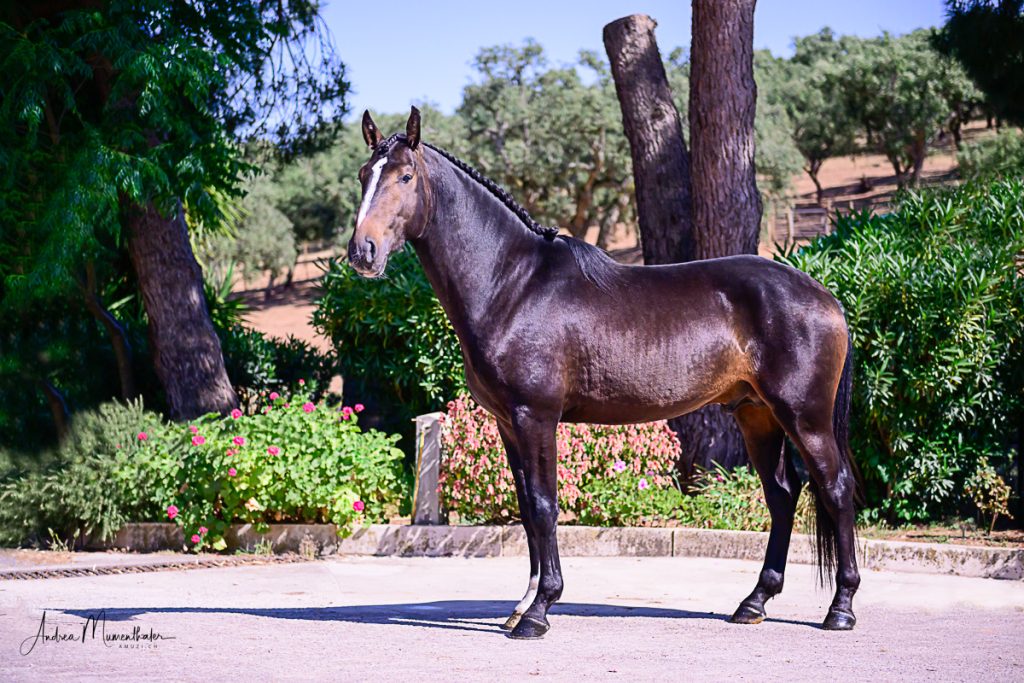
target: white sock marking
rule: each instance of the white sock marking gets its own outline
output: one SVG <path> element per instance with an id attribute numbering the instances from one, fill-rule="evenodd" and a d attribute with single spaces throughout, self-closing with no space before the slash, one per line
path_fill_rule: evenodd
<path id="1" fill-rule="evenodd" d="M 523 614 L 532 604 L 537 594 L 539 585 L 539 575 L 531 575 L 528 590 L 522 599 L 517 605 L 514 610 L 514 613 Z"/>
<path id="2" fill-rule="evenodd" d="M 364 219 L 372 201 L 381 173 L 383 167 L 387 162 L 387 157 L 383 157 L 372 166 L 372 176 L 368 186 L 366 194 L 361 204 L 357 217 L 356 227 L 358 227 Z"/>

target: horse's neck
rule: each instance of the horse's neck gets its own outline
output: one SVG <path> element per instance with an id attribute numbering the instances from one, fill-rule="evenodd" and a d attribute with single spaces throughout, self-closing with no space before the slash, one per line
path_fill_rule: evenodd
<path id="1" fill-rule="evenodd" d="M 433 211 L 422 237 L 412 243 L 438 298 L 458 331 L 462 328 L 478 329 L 487 320 L 497 297 L 514 296 L 519 287 L 529 276 L 529 257 L 537 250 L 539 238 L 531 233 L 485 188 L 432 151 L 431 183 Z"/>

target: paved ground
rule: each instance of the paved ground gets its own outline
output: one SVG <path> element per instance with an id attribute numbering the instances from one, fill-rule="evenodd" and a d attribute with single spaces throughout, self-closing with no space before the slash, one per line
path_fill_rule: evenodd
<path id="1" fill-rule="evenodd" d="M 609 679 L 738 678 L 753 680 L 1024 680 L 1024 583 L 929 575 L 866 572 L 856 604 L 860 623 L 853 633 L 829 633 L 817 629 L 831 596 L 814 588 L 812 567 L 791 566 L 786 592 L 769 605 L 769 620 L 759 626 L 733 626 L 724 619 L 753 585 L 759 566 L 751 562 L 686 558 L 566 558 L 566 591 L 551 617 L 553 629 L 542 642 L 510 641 L 497 629 L 525 586 L 526 564 L 522 558 L 360 558 L 279 566 L 247 567 L 94 577 L 0 582 L 0 678 L 4 680 L 375 680 L 396 679 L 489 680 L 595 678 Z M 89 637 L 83 642 L 35 641 L 44 612 L 47 636 L 58 630 L 79 639 L 86 619 L 105 610 L 107 636 L 157 633 L 165 639 L 126 648 Z M 36 647 L 24 657 L 19 648 Z"/>

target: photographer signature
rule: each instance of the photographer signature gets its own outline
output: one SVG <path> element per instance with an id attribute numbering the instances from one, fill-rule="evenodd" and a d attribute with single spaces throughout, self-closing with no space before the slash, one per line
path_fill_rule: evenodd
<path id="1" fill-rule="evenodd" d="M 141 626 L 133 626 L 130 632 L 108 632 L 107 625 L 106 611 L 102 610 L 97 614 L 87 616 L 80 630 L 62 630 L 60 625 L 54 624 L 48 633 L 46 619 L 47 615 L 44 609 L 36 633 L 22 641 L 19 652 L 25 657 L 38 646 L 50 643 L 101 641 L 105 647 L 114 647 L 135 649 L 155 647 L 159 641 L 174 640 L 174 637 L 162 634 L 150 628 L 145 632 Z"/>

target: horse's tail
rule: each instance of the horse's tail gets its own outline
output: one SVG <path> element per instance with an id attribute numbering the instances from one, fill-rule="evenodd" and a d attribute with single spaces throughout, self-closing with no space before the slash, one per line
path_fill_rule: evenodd
<path id="1" fill-rule="evenodd" d="M 852 339 L 847 327 L 848 347 L 834 403 L 833 414 L 833 430 L 840 457 L 839 477 L 852 479 L 855 502 L 862 504 L 862 483 L 860 471 L 853 457 L 849 444 L 849 429 L 853 384 L 853 352 Z M 836 521 L 825 506 L 822 495 L 812 477 L 809 482 L 809 488 L 815 500 L 815 521 L 816 551 L 819 579 L 822 584 L 831 583 L 836 567 L 837 529 Z"/>

